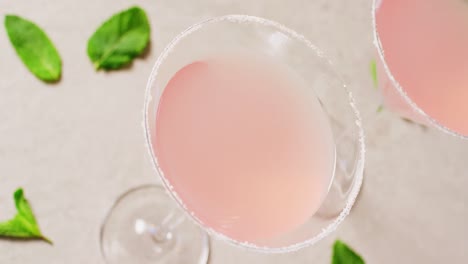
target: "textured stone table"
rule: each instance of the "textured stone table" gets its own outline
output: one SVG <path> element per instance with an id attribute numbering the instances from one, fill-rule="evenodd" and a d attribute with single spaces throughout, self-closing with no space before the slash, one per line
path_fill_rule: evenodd
<path id="1" fill-rule="evenodd" d="M 304 34 L 329 54 L 357 96 L 360 108 L 364 113 L 368 147 L 365 183 L 358 203 L 346 221 L 333 236 L 313 247 L 291 254 L 271 256 L 248 252 L 214 240 L 210 264 L 255 263 L 330 263 L 330 246 L 336 236 L 344 239 L 365 256 L 369 263 L 388 264 L 411 264 L 468 263 L 468 210 L 466 206 L 468 199 L 468 144 L 434 130 L 406 123 L 387 111 L 377 115 L 375 110 L 379 104 L 379 97 L 370 80 L 368 65 L 373 56 L 370 12 L 371 0 L 296 0 L 292 1 L 272 0 L 255 1 L 225 0 L 170 1 L 156 0 L 85 0 L 81 1 L 65 0 L 2 0 L 0 4 L 0 14 L 13 13 L 29 18 L 45 28 L 58 47 L 64 62 L 63 78 L 58 85 L 45 85 L 30 75 L 15 54 L 6 37 L 4 28 L 0 26 L 0 219 L 6 219 L 15 213 L 10 194 L 19 186 L 23 186 L 33 205 L 43 229 L 55 242 L 53 248 L 45 243 L 0 241 L 0 264 L 46 263 L 51 264 L 85 264 L 103 263 L 99 248 L 99 229 L 106 212 L 119 194 L 136 185 L 157 182 L 144 148 L 143 134 L 141 130 L 141 114 L 145 84 L 153 64 L 163 47 L 179 32 L 191 24 L 211 16 L 239 13 L 261 16 L 278 21 Z M 86 55 L 86 41 L 100 23 L 115 12 L 129 7 L 133 2 L 147 9 L 153 27 L 151 50 L 145 59 L 136 61 L 130 69 L 114 73 L 95 72 Z"/>

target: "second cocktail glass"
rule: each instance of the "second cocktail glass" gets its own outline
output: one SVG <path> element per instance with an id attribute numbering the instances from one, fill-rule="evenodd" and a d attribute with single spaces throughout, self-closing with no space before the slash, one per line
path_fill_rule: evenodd
<path id="1" fill-rule="evenodd" d="M 374 40 L 378 57 L 377 65 L 379 86 L 384 98 L 385 106 L 391 110 L 405 117 L 422 124 L 433 126 L 445 132 L 464 139 L 468 139 L 468 123 L 466 119 L 468 112 L 468 58 L 468 1 L 460 0 L 448 0 L 444 1 L 434 0 L 374 0 L 372 13 L 373 17 Z"/>

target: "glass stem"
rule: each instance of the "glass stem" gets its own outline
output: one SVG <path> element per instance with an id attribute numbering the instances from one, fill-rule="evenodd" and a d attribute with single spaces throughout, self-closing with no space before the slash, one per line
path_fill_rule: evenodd
<path id="1" fill-rule="evenodd" d="M 173 235 L 172 231 L 184 221 L 186 217 L 182 213 L 178 213 L 174 210 L 169 214 L 157 225 L 148 222 L 143 219 L 137 219 L 135 223 L 135 231 L 139 234 L 144 234 L 148 235 L 152 238 L 154 242 L 159 243 L 164 243 L 169 241 L 173 239 Z"/>

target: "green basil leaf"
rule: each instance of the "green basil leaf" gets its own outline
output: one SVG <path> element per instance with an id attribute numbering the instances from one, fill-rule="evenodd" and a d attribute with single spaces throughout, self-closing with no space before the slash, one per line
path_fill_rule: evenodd
<path id="1" fill-rule="evenodd" d="M 332 264 L 365 264 L 365 263 L 361 256 L 360 256 L 355 252 L 347 245 L 343 242 L 339 240 L 337 240 L 334 245 L 333 247 L 333 251 Z"/>
<path id="2" fill-rule="evenodd" d="M 5 27 L 11 42 L 20 58 L 26 66 L 35 76 L 44 81 L 49 82 L 54 82 L 59 80 L 61 75 L 61 59 L 59 54 L 54 45 L 42 29 L 32 22 L 15 15 L 7 15 L 5 18 Z"/>
<path id="3" fill-rule="evenodd" d="M 15 205 L 17 209 L 17 213 L 13 219 L 0 223 L 0 236 L 13 238 L 32 239 L 40 239 L 44 240 L 52 245 L 52 241 L 46 237 L 42 235 L 31 207 L 24 195 L 23 189 L 19 188 L 14 194 Z"/>
<path id="4" fill-rule="evenodd" d="M 377 113 L 381 113 L 384 109 L 384 106 L 383 105 L 379 105 L 376 111 Z"/>
<path id="5" fill-rule="evenodd" d="M 375 60 L 372 60 L 370 63 L 370 71 L 373 82 L 375 88 L 378 88 L 378 80 L 377 65 Z"/>
<path id="6" fill-rule="evenodd" d="M 150 35 L 150 26 L 145 11 L 138 7 L 133 7 L 114 15 L 100 26 L 90 38 L 88 42 L 87 51 L 89 57 L 97 70 L 102 68 L 107 70 L 118 69 L 131 63 L 134 58 L 142 54 L 149 43 Z"/>

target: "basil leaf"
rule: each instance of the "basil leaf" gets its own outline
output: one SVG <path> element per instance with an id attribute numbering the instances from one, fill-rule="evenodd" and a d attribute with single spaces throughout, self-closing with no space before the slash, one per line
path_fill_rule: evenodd
<path id="1" fill-rule="evenodd" d="M 14 194 L 15 205 L 17 209 L 17 213 L 13 219 L 0 223 L 0 236 L 13 238 L 32 239 L 41 239 L 51 244 L 52 244 L 52 241 L 42 235 L 31 207 L 24 195 L 23 189 L 19 188 Z"/>
<path id="2" fill-rule="evenodd" d="M 145 11 L 138 7 L 133 7 L 114 15 L 100 26 L 90 38 L 88 42 L 87 51 L 89 57 L 97 70 L 101 69 L 111 70 L 120 68 L 131 63 L 134 58 L 142 54 L 149 42 L 150 36 L 150 26 Z"/>
<path id="3" fill-rule="evenodd" d="M 379 105 L 376 111 L 377 113 L 381 113 L 384 109 L 384 106 L 383 105 Z"/>
<path id="4" fill-rule="evenodd" d="M 378 88 L 378 80 L 377 65 L 375 60 L 372 60 L 370 63 L 370 71 L 373 82 L 375 88 Z"/>
<path id="5" fill-rule="evenodd" d="M 343 242 L 339 240 L 337 240 L 334 245 L 333 247 L 333 251 L 332 264 L 365 264 L 365 263 L 361 256 L 360 256 L 355 252 L 347 245 Z"/>
<path id="6" fill-rule="evenodd" d="M 42 29 L 32 22 L 15 15 L 6 15 L 4 24 L 10 40 L 18 55 L 29 70 L 38 78 L 47 82 L 54 82 L 59 80 L 61 75 L 61 58 L 54 45 Z"/>

